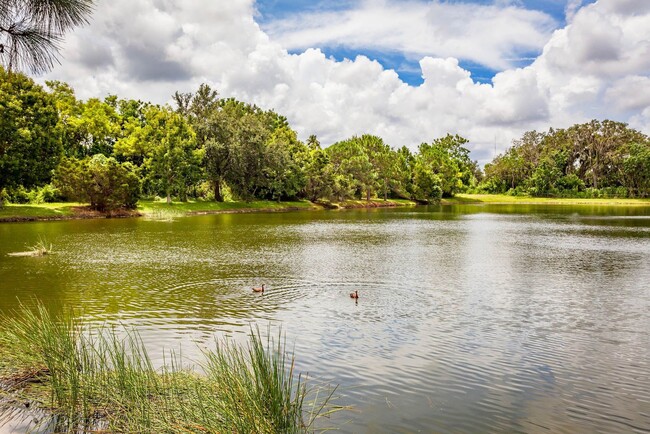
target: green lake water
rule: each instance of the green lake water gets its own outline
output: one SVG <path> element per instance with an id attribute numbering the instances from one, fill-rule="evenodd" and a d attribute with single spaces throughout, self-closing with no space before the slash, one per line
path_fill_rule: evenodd
<path id="1" fill-rule="evenodd" d="M 127 325 L 138 329 L 156 362 L 161 364 L 164 350 L 181 348 L 185 357 L 199 358 L 201 348 L 213 346 L 215 338 L 227 337 L 244 341 L 252 325 L 283 331 L 296 355 L 298 371 L 307 373 L 314 383 L 339 384 L 337 403 L 354 407 L 324 422 L 346 433 L 476 432 L 579 433 L 650 433 L 650 207 L 615 207 L 506 205 L 469 206 L 195 216 L 160 222 L 139 218 L 0 224 L 0 315 L 12 315 L 20 302 L 31 305 L 40 300 L 53 311 L 75 309 L 88 323 Z M 54 253 L 43 257 L 9 257 L 7 253 L 22 251 L 41 237 L 54 246 Z M 5 418 L 0 433 L 20 432 L 29 422 Z M 249 289 L 263 283 L 268 287 L 263 296 Z M 358 303 L 348 296 L 358 289 Z"/>

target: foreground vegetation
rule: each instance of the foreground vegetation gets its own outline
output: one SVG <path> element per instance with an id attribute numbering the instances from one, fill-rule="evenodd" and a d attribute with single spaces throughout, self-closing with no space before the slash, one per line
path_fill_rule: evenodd
<path id="1" fill-rule="evenodd" d="M 206 351 L 198 371 L 185 366 L 186 361 L 170 352 L 163 368 L 156 369 L 136 332 L 129 332 L 121 339 L 113 328 L 87 329 L 72 317 L 51 317 L 42 305 L 34 312 L 24 307 L 11 319 L 4 319 L 0 324 L 0 392 L 5 409 L 17 405 L 45 410 L 57 419 L 57 432 L 86 432 L 100 430 L 111 432 L 172 432 L 289 433 L 313 430 L 316 419 L 337 410 L 330 402 L 333 391 L 323 393 L 307 387 L 305 378 L 295 372 L 293 358 L 286 353 L 282 340 L 262 339 L 258 331 L 251 333 L 249 346 L 241 347 L 223 340 L 214 351 Z"/>

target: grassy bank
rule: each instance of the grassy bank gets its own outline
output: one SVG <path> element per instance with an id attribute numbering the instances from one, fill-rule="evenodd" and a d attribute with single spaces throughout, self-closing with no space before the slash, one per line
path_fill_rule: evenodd
<path id="1" fill-rule="evenodd" d="M 186 367 L 186 361 L 170 352 L 165 367 L 155 369 L 139 336 L 133 332 L 120 339 L 113 329 L 88 330 L 72 317 L 53 318 L 40 305 L 35 313 L 25 307 L 11 319 L 5 319 L 0 325 L 0 413 L 20 407 L 28 411 L 56 417 L 56 432 L 167 432 L 292 433 L 313 430 L 315 420 L 338 409 L 330 404 L 331 392 L 321 393 L 307 386 L 305 378 L 295 372 L 293 358 L 287 354 L 281 340 L 263 339 L 258 331 L 251 333 L 249 345 L 244 347 L 225 341 L 219 342 L 216 351 L 206 351 L 197 371 Z"/>
<path id="2" fill-rule="evenodd" d="M 63 202 L 59 203 L 25 204 L 6 204 L 0 208 L 0 222 L 44 221 L 51 220 L 81 219 L 90 218 L 125 217 L 139 216 L 140 215 L 137 211 L 127 210 L 117 210 L 109 212 L 102 212 L 91 210 L 87 204 L 68 202 Z"/>
<path id="3" fill-rule="evenodd" d="M 606 206 L 650 206 L 650 199 L 603 198 L 592 199 L 580 198 L 554 198 L 532 197 L 501 195 L 481 194 L 459 194 L 452 198 L 442 199 L 441 204 L 445 205 L 464 204 L 530 204 L 553 205 L 583 205 Z"/>
<path id="4" fill-rule="evenodd" d="M 381 199 L 374 199 L 368 202 L 364 200 L 352 200 L 339 203 L 315 203 L 308 201 L 255 201 L 251 202 L 235 201 L 223 202 L 201 201 L 174 202 L 167 204 L 165 200 L 141 200 L 136 211 L 120 211 L 112 213 L 103 213 L 90 210 L 87 205 L 76 203 L 53 203 L 18 205 L 8 204 L 0 208 L 0 222 L 47 220 L 57 220 L 81 218 L 123 217 L 142 216 L 157 219 L 164 219 L 189 215 L 231 213 L 266 212 L 282 212 L 286 211 L 383 207 L 416 206 L 415 202 L 397 199 L 385 201 Z"/>
<path id="5" fill-rule="evenodd" d="M 46 203 L 42 204 L 34 204 L 20 205 L 8 204 L 0 207 L 0 220 L 9 221 L 29 220 L 52 219 L 70 217 L 74 215 L 74 207 L 82 205 L 77 203 Z"/>
<path id="6" fill-rule="evenodd" d="M 136 211 L 126 212 L 121 211 L 110 214 L 91 211 L 86 205 L 77 203 L 55 203 L 20 205 L 8 204 L 0 208 L 0 222 L 16 221 L 53 220 L 65 219 L 142 216 L 158 219 L 164 219 L 189 215 L 229 213 L 270 212 L 277 212 L 302 210 L 340 209 L 417 206 L 414 201 L 399 199 L 391 199 L 387 201 L 375 198 L 370 201 L 362 200 L 350 200 L 337 203 L 300 201 L 279 202 L 275 201 L 231 202 L 193 201 L 165 203 L 165 201 L 141 200 Z M 650 199 L 603 198 L 593 199 L 569 198 L 551 198 L 478 194 L 459 194 L 454 197 L 442 199 L 440 203 L 444 205 L 477 204 L 522 204 L 567 205 L 619 206 L 650 206 Z"/>
<path id="7" fill-rule="evenodd" d="M 318 209 L 318 206 L 308 201 L 291 201 L 287 202 L 267 201 L 259 201 L 247 202 L 239 201 L 225 202 L 203 201 L 172 202 L 168 204 L 163 200 L 156 201 L 150 200 L 141 200 L 138 204 L 138 210 L 145 215 L 153 215 L 163 213 L 169 213 L 179 215 L 184 215 L 220 213 L 255 212 L 271 212 L 297 210 L 301 210 Z"/>

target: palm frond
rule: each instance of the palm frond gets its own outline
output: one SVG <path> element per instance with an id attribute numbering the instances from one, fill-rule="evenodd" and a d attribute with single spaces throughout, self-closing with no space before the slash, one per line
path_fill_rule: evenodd
<path id="1" fill-rule="evenodd" d="M 93 0 L 23 0 L 25 11 L 32 17 L 34 21 L 45 24 L 54 32 L 60 33 L 65 31 L 74 26 L 84 24 L 88 22 L 87 16 L 93 11 Z"/>
<path id="2" fill-rule="evenodd" d="M 93 6 L 93 0 L 0 0 L 0 62 L 10 70 L 17 69 L 28 69 L 37 74 L 45 72 L 53 67 L 58 61 L 59 46 L 65 31 L 76 25 L 86 23 Z"/>

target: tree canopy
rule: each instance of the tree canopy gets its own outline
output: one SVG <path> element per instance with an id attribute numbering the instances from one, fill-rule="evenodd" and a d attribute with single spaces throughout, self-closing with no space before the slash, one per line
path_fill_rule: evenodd
<path id="1" fill-rule="evenodd" d="M 546 134 L 533 131 L 526 133 L 503 154 L 496 157 L 493 162 L 485 166 L 484 190 L 491 192 L 503 192 L 510 191 L 514 194 L 529 194 L 535 196 L 598 196 L 602 195 L 640 197 L 646 197 L 650 194 L 648 173 L 650 166 L 650 142 L 648 137 L 623 123 L 607 120 L 602 121 L 594 120 L 587 123 L 574 125 L 566 129 L 550 129 Z"/>
<path id="2" fill-rule="evenodd" d="M 51 172 L 59 162 L 62 148 L 60 139 L 56 133 L 58 118 L 55 98 L 29 78 L 21 74 L 10 74 L 0 66 L 0 192 L 3 188 L 21 186 L 27 188 L 47 182 L 51 176 Z"/>

